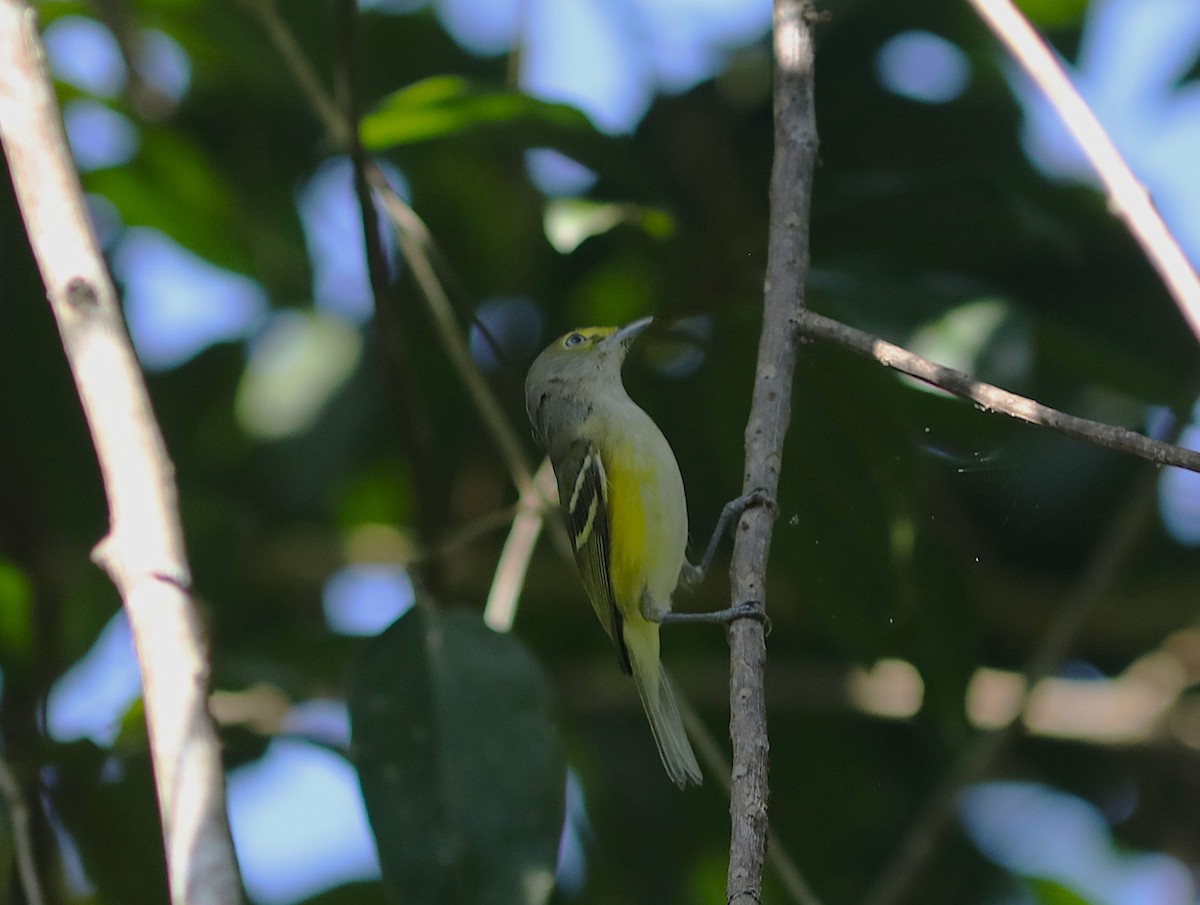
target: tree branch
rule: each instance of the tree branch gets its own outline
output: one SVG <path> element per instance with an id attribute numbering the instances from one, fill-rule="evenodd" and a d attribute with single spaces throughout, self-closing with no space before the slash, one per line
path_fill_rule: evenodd
<path id="1" fill-rule="evenodd" d="M 770 217 L 763 321 L 751 407 L 745 434 L 746 458 L 743 493 L 761 490 L 772 500 L 777 493 L 784 439 L 789 421 L 796 346 L 795 322 L 802 308 L 809 256 L 808 243 L 812 173 L 818 147 L 813 100 L 813 6 L 806 0 L 775 0 L 774 18 L 775 86 L 775 145 L 770 191 Z M 739 619 L 730 626 L 730 732 L 733 745 L 730 858 L 727 881 L 727 903 L 735 905 L 761 902 L 762 870 L 768 825 L 768 747 L 764 685 L 765 631 L 761 620 Z M 757 505 L 740 516 L 731 563 L 732 602 L 756 601 L 765 613 L 765 577 L 776 509 Z"/>
<path id="2" fill-rule="evenodd" d="M 1071 415 L 973 378 L 964 373 L 933 362 L 875 336 L 805 309 L 799 316 L 796 325 L 800 334 L 823 339 L 871 358 L 882 364 L 960 397 L 971 400 L 985 411 L 993 411 L 1113 450 L 1138 456 L 1159 465 L 1169 465 L 1200 472 L 1200 453 L 1169 443 L 1152 439 L 1124 428 Z"/>
<path id="3" fill-rule="evenodd" d="M 728 796 L 731 791 L 731 762 L 685 696 L 679 699 L 679 707 L 684 726 L 695 744 L 696 752 L 708 774 L 715 777 Z M 768 825 L 766 860 L 774 869 L 781 885 L 796 905 L 822 905 L 772 826 Z"/>
<path id="4" fill-rule="evenodd" d="M 395 191 L 378 165 L 369 159 L 363 164 L 367 179 L 377 195 L 384 212 L 395 227 L 401 249 L 434 322 L 444 349 L 468 392 L 522 498 L 547 500 L 539 492 L 520 440 L 470 352 L 451 300 L 438 275 L 433 259 L 434 242 L 423 220 Z M 337 113 L 337 107 L 322 86 L 313 69 L 276 9 L 273 0 L 242 0 L 258 18 L 335 145 L 346 151 L 352 146 L 348 123 Z M 568 561 L 573 560 L 564 525 L 551 519 L 550 530 L 554 545 Z M 499 350 L 483 324 L 478 326 L 499 355 Z"/>
<path id="5" fill-rule="evenodd" d="M 526 492 L 522 492 L 510 530 L 497 565 L 483 614 L 484 622 L 497 632 L 509 632 L 514 624 L 519 595 L 524 583 L 527 569 L 542 529 L 548 517 L 553 523 L 555 516 L 548 513 L 550 506 L 546 501 L 557 491 L 550 459 L 546 458 L 535 475 L 533 486 Z"/>
<path id="6" fill-rule="evenodd" d="M 353 170 L 353 184 L 360 211 L 369 280 L 372 292 L 373 315 L 388 386 L 394 400 L 400 440 L 410 463 L 416 508 L 416 523 L 421 544 L 427 547 L 437 546 L 442 536 L 442 513 L 445 507 L 440 501 L 434 474 L 435 455 L 431 430 L 412 369 L 394 284 L 390 277 L 380 229 L 379 215 L 367 176 L 369 159 L 362 145 L 356 126 L 360 115 L 359 80 L 357 61 L 357 7 L 353 0 L 341 0 L 338 5 L 341 77 L 344 88 L 344 133 L 347 137 Z M 444 590 L 442 562 L 437 558 L 430 558 L 414 564 L 420 583 L 436 599 Z"/>
<path id="7" fill-rule="evenodd" d="M 110 512 L 110 531 L 92 555 L 108 572 L 121 593 L 140 662 L 147 725 L 162 819 L 171 899 L 178 905 L 227 905 L 241 900 L 241 887 L 225 810 L 224 782 L 218 740 L 207 710 L 208 659 L 205 641 L 189 592 L 190 579 L 178 513 L 173 472 L 117 303 L 116 294 L 91 228 L 79 181 L 71 160 L 37 30 L 35 12 L 22 0 L 0 0 L 0 127 L 0 133 L 19 204 L 97 452 Z"/>
<path id="8" fill-rule="evenodd" d="M 536 492 L 533 475 L 518 437 L 481 370 L 470 353 L 468 342 L 447 292 L 438 277 L 429 250 L 432 246 L 432 239 L 425 224 L 414 210 L 393 190 L 379 167 L 372 162 L 367 169 L 368 180 L 380 197 L 385 211 L 396 228 L 399 244 L 430 311 L 443 346 L 489 432 L 514 482 L 522 494 Z"/>
<path id="9" fill-rule="evenodd" d="M 1110 209 L 1123 220 L 1164 282 L 1195 335 L 1200 339 L 1200 279 L 1156 209 L 1146 189 L 1137 179 L 1096 117 L 1072 83 L 1050 48 L 1010 0 L 969 0 L 972 6 L 1051 103 L 1091 164 L 1108 192 Z"/>

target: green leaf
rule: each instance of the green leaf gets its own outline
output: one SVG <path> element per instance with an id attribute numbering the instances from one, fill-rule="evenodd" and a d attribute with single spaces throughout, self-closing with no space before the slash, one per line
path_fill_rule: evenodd
<path id="1" fill-rule="evenodd" d="M 0 560 L 0 650 L 11 663 L 17 660 L 24 662 L 28 658 L 32 641 L 32 617 L 33 595 L 32 587 L 28 579 L 20 569 L 5 560 Z"/>
<path id="2" fill-rule="evenodd" d="M 584 199 L 567 198 L 551 200 L 547 205 L 543 221 L 547 239 L 556 250 L 563 254 L 569 254 L 587 239 L 604 233 L 622 224 L 638 227 L 651 237 L 661 239 L 671 238 L 675 230 L 674 217 L 662 209 L 626 203 L 598 202 Z"/>
<path id="3" fill-rule="evenodd" d="M 371 644 L 357 668 L 350 696 L 354 756 L 379 851 L 384 881 L 395 899 L 409 905 L 519 905 L 545 902 L 551 892 L 564 808 L 565 768 L 553 718 L 551 688 L 539 665 L 516 638 L 491 632 L 474 613 L 439 613 L 425 606 L 414 608 Z"/>
<path id="4" fill-rule="evenodd" d="M 1091 901 L 1058 882 L 1050 879 L 1033 877 L 1025 879 L 1040 905 L 1092 905 Z"/>
<path id="5" fill-rule="evenodd" d="M 96 171 L 85 176 L 85 188 L 104 196 L 116 206 L 127 225 L 156 228 L 194 253 L 220 266 L 240 272 L 253 272 L 255 263 L 247 241 L 247 212 L 240 210 L 233 190 L 202 148 L 184 136 L 163 128 L 145 130 L 137 157 L 128 166 Z"/>
<path id="6" fill-rule="evenodd" d="M 1043 28 L 1068 28 L 1078 26 L 1083 20 L 1087 7 L 1087 0 L 1018 0 L 1017 6 L 1036 26 Z"/>
<path id="7" fill-rule="evenodd" d="M 477 91 L 464 78 L 450 76 L 439 76 L 419 81 L 392 94 L 378 110 L 363 117 L 360 127 L 362 142 L 371 150 L 381 150 L 396 146 L 446 137 L 478 126 L 521 122 L 530 125 L 540 125 L 568 131 L 595 131 L 586 115 L 570 105 L 543 101 L 517 92 Z"/>

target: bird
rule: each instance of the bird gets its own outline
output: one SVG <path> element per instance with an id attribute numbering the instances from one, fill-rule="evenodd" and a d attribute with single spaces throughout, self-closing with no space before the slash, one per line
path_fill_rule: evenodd
<path id="1" fill-rule="evenodd" d="M 726 622 L 740 616 L 758 616 L 752 603 L 712 613 L 672 613 L 672 596 L 678 587 L 701 581 L 729 519 L 760 499 L 756 491 L 727 504 L 699 566 L 687 562 L 688 516 L 683 480 L 673 450 L 657 424 L 629 397 L 622 380 L 622 367 L 630 344 L 654 319 L 647 317 L 622 327 L 589 327 L 569 331 L 550 344 L 532 363 L 525 384 L 526 410 L 536 442 L 548 455 L 556 477 L 559 498 L 581 579 L 596 614 L 615 647 L 621 670 L 633 676 L 665 771 L 676 785 L 701 784 L 702 775 L 681 718 L 676 696 L 660 660 L 660 625 L 678 621 Z"/>

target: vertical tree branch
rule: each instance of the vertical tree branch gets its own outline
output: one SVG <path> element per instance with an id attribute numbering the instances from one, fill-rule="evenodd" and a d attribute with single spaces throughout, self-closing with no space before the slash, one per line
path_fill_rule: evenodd
<path id="1" fill-rule="evenodd" d="M 536 536 L 532 519 L 543 518 L 548 502 L 529 467 L 523 448 L 505 413 L 471 355 L 465 335 L 458 324 L 454 307 L 434 265 L 434 244 L 426 226 L 414 210 L 394 191 L 382 169 L 364 154 L 362 169 L 384 212 L 396 230 L 398 242 L 446 352 L 484 422 L 522 500 L 539 499 L 536 517 L 525 511 L 530 507 L 523 505 L 515 516 L 513 529 L 522 539 L 508 552 L 517 554 L 505 560 L 513 566 L 533 551 L 527 539 Z M 351 148 L 350 125 L 340 114 L 271 0 L 243 0 L 258 17 L 334 143 L 345 150 Z M 563 522 L 551 518 L 549 525 L 551 540 L 568 563 L 574 560 Z M 515 613 L 498 614 L 499 610 L 516 604 L 515 596 L 510 603 L 490 603 L 490 624 L 507 622 Z M 488 338 L 498 356 L 502 352 L 492 338 Z M 489 336 L 484 324 L 475 322 L 485 336 Z"/>
<path id="2" fill-rule="evenodd" d="M 19 204 L 94 442 L 110 509 L 110 531 L 92 555 L 107 570 L 121 593 L 140 662 L 147 726 L 162 819 L 171 896 L 176 905 L 227 905 L 241 900 L 241 888 L 225 810 L 224 780 L 217 737 L 207 710 L 208 663 L 206 645 L 188 590 L 190 579 L 177 508 L 173 471 L 121 316 L 113 286 L 90 225 L 78 177 L 71 162 L 32 9 L 22 0 L 0 0 L 0 133 Z"/>
<path id="3" fill-rule="evenodd" d="M 692 707 L 686 698 L 681 697 L 679 701 L 681 716 L 686 729 L 695 746 L 696 752 L 708 775 L 714 776 L 721 784 L 726 794 L 730 793 L 731 781 L 727 776 L 731 771 L 731 763 L 724 750 Z M 821 901 L 812 890 L 799 868 L 773 828 L 768 826 L 767 835 L 766 860 L 774 869 L 781 886 L 796 905 L 822 905 Z"/>
<path id="4" fill-rule="evenodd" d="M 435 456 L 432 433 L 412 367 L 395 286 L 390 276 L 380 228 L 380 218 L 367 176 L 368 166 L 372 165 L 362 145 L 357 128 L 360 112 L 360 80 L 357 57 L 358 33 L 358 9 L 354 0 L 341 0 L 338 5 L 340 41 L 340 70 L 343 93 L 345 133 L 353 169 L 353 184 L 360 211 L 369 280 L 372 292 L 373 316 L 388 386 L 395 403 L 401 443 L 410 462 L 416 507 L 415 518 L 421 545 L 432 548 L 440 542 L 443 531 L 442 517 L 445 506 L 441 501 L 434 475 Z M 413 566 L 425 590 L 437 599 L 445 592 L 443 563 L 436 556 Z"/>
<path id="5" fill-rule="evenodd" d="M 775 146 L 770 191 L 770 218 L 763 321 L 751 408 L 745 434 L 746 458 L 743 493 L 761 490 L 774 500 L 777 490 L 785 435 L 789 421 L 796 348 L 796 325 L 802 305 L 809 258 L 809 216 L 812 174 L 818 145 L 813 102 L 813 8 L 809 0 L 775 0 L 774 22 L 775 82 Z M 731 625 L 730 730 L 733 746 L 730 859 L 727 882 L 727 901 L 733 905 L 761 902 L 762 871 L 768 825 L 767 735 L 764 686 L 765 634 L 763 621 L 742 618 Z M 739 521 L 731 565 L 731 587 L 733 602 L 757 601 L 765 612 L 765 577 L 776 509 L 758 506 L 747 509 Z"/>

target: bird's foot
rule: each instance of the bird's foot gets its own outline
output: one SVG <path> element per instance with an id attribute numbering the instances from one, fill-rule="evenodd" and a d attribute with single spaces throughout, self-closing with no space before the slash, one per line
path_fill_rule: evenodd
<path id="1" fill-rule="evenodd" d="M 764 624 L 769 634 L 771 622 L 758 601 L 742 602 L 723 610 L 703 612 L 661 612 L 646 617 L 651 620 L 664 625 L 675 624 L 731 624 L 740 619 L 754 619 Z"/>

